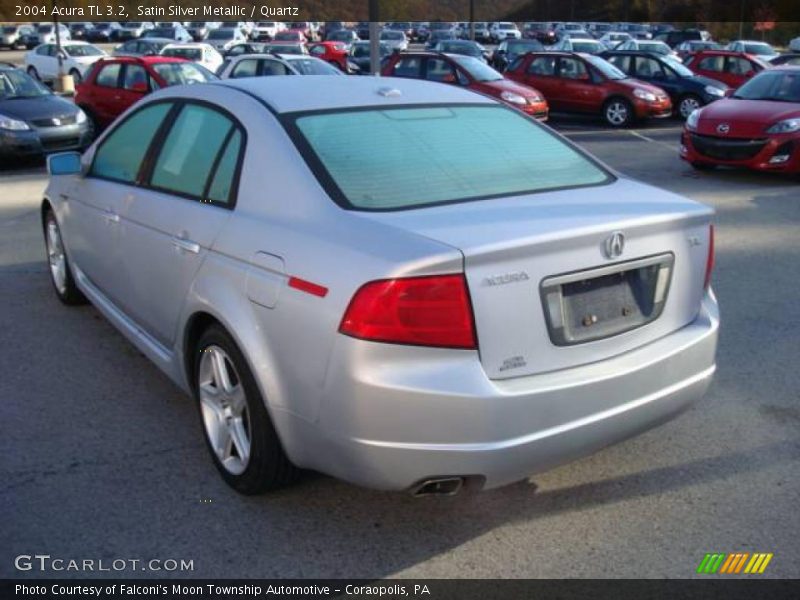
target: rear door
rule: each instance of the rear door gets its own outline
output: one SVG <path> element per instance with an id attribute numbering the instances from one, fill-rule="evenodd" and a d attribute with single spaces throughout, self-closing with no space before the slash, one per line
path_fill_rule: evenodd
<path id="1" fill-rule="evenodd" d="M 660 61 L 652 57 L 648 56 L 639 55 L 635 57 L 635 73 L 629 73 L 635 78 L 652 84 L 661 88 L 668 93 L 673 102 L 680 96 L 681 90 L 680 81 L 672 70 L 666 69 Z"/>
<path id="2" fill-rule="evenodd" d="M 514 71 L 516 80 L 533 87 L 541 92 L 544 96 L 552 110 L 563 110 L 562 82 L 557 75 L 557 56 L 545 54 L 532 56 L 527 63 L 522 65 L 520 69 Z"/>
<path id="3" fill-rule="evenodd" d="M 576 56 L 563 56 L 559 58 L 558 71 L 561 86 L 560 90 L 561 96 L 560 102 L 565 110 L 580 112 L 594 112 L 600 109 L 603 99 L 603 92 L 599 85 L 592 80 L 592 75 L 587 64 L 580 58 Z"/>
<path id="4" fill-rule="evenodd" d="M 100 67 L 92 85 L 87 87 L 87 95 L 90 99 L 88 103 L 101 123 L 107 124 L 114 120 L 122 111 L 119 101 L 119 88 L 122 71 L 122 62 L 109 62 Z"/>
<path id="5" fill-rule="evenodd" d="M 117 93 L 118 99 L 114 108 L 121 113 L 134 104 L 150 92 L 152 88 L 150 77 L 147 71 L 141 64 L 129 63 L 124 65 L 121 75 L 120 82 Z"/>
<path id="6" fill-rule="evenodd" d="M 154 338 L 166 346 L 172 346 L 184 300 L 196 273 L 234 206 L 245 142 L 245 129 L 228 113 L 220 107 L 188 101 L 177 107 L 168 117 L 170 124 L 159 137 L 143 187 L 132 194 L 122 215 L 120 250 L 126 258 L 123 267 L 125 285 L 124 308 L 133 319 Z"/>

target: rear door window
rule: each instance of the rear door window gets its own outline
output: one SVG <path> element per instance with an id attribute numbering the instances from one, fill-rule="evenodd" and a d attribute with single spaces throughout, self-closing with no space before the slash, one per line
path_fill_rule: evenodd
<path id="1" fill-rule="evenodd" d="M 246 59 L 239 62 L 235 65 L 231 74 L 231 78 L 240 78 L 255 77 L 258 73 L 258 61 L 255 59 Z"/>
<path id="2" fill-rule="evenodd" d="M 452 83 L 456 81 L 455 72 L 452 65 L 446 60 L 439 58 L 429 58 L 426 62 L 426 71 L 425 78 L 430 81 Z"/>
<path id="3" fill-rule="evenodd" d="M 420 78 L 421 74 L 421 67 L 422 61 L 421 57 L 407 56 L 401 58 L 396 62 L 392 72 L 392 75 L 396 77 L 415 78 Z"/>
<path id="4" fill-rule="evenodd" d="M 121 66 L 120 63 L 111 63 L 102 67 L 95 80 L 96 85 L 104 87 L 118 87 L 118 83 Z"/>
<path id="5" fill-rule="evenodd" d="M 715 72 L 722 72 L 724 68 L 724 64 L 725 60 L 724 56 L 709 56 L 701 59 L 697 67 L 698 69 L 710 71 Z"/>
<path id="6" fill-rule="evenodd" d="M 538 56 L 533 58 L 529 64 L 526 73 L 537 76 L 555 76 L 556 72 L 556 57 L 544 56 Z"/>

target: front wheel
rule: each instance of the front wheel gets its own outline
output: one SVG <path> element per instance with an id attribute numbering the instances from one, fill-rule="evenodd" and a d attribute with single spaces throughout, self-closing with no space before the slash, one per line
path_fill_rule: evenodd
<path id="1" fill-rule="evenodd" d="M 52 209 L 47 209 L 44 218 L 44 231 L 50 278 L 59 300 L 66 305 L 76 305 L 85 304 L 87 300 L 75 283 L 65 249 L 60 229 Z"/>
<path id="2" fill-rule="evenodd" d="M 684 120 L 688 118 L 690 114 L 702 106 L 702 101 L 698 96 L 691 94 L 684 96 L 679 100 L 678 107 L 678 112 L 680 116 Z"/>
<path id="3" fill-rule="evenodd" d="M 269 416 L 259 389 L 246 361 L 232 337 L 221 326 L 211 325 L 200 338 L 195 351 L 194 388 L 198 403 L 206 441 L 214 462 L 225 481 L 238 492 L 249 495 L 261 493 L 285 486 L 295 479 L 297 471 L 286 456 Z"/>
<path id="4" fill-rule="evenodd" d="M 634 113 L 632 105 L 627 100 L 620 98 L 614 98 L 605 103 L 603 110 L 603 115 L 606 122 L 611 126 L 617 128 L 621 128 L 629 126 L 634 121 Z"/>

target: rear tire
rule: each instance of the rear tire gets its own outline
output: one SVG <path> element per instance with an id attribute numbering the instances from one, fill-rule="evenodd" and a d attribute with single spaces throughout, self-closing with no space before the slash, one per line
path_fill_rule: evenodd
<path id="1" fill-rule="evenodd" d="M 232 337 L 220 325 L 211 325 L 201 336 L 195 349 L 193 386 L 198 405 L 205 439 L 215 465 L 225 481 L 238 492 L 247 495 L 259 494 L 286 486 L 296 479 L 298 472 L 286 455 L 272 423 L 257 384 L 244 357 Z"/>
<path id="2" fill-rule="evenodd" d="M 75 283 L 59 227 L 53 211 L 48 207 L 45 211 L 43 219 L 43 226 L 50 278 L 57 296 L 64 305 L 77 305 L 86 304 L 87 300 Z"/>
<path id="3" fill-rule="evenodd" d="M 623 98 L 611 98 L 603 105 L 603 116 L 607 124 L 615 128 L 624 128 L 629 126 L 635 121 L 635 114 L 632 104 L 627 100 Z"/>

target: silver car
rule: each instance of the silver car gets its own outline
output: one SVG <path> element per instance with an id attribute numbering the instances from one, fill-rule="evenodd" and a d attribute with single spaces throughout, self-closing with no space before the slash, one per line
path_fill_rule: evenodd
<path id="1" fill-rule="evenodd" d="M 374 488 L 441 494 L 454 493 L 464 484 L 493 489 L 646 430 L 674 416 L 703 395 L 714 373 L 718 325 L 717 303 L 709 285 L 713 259 L 712 210 L 691 200 L 624 178 L 535 120 L 479 94 L 422 80 L 323 77 L 256 77 L 164 89 L 145 97 L 120 118 L 83 154 L 53 155 L 42 214 L 50 271 L 57 296 L 68 305 L 90 300 L 128 339 L 197 401 L 210 453 L 225 480 L 242 493 L 257 493 L 291 482 L 299 466 Z"/>

